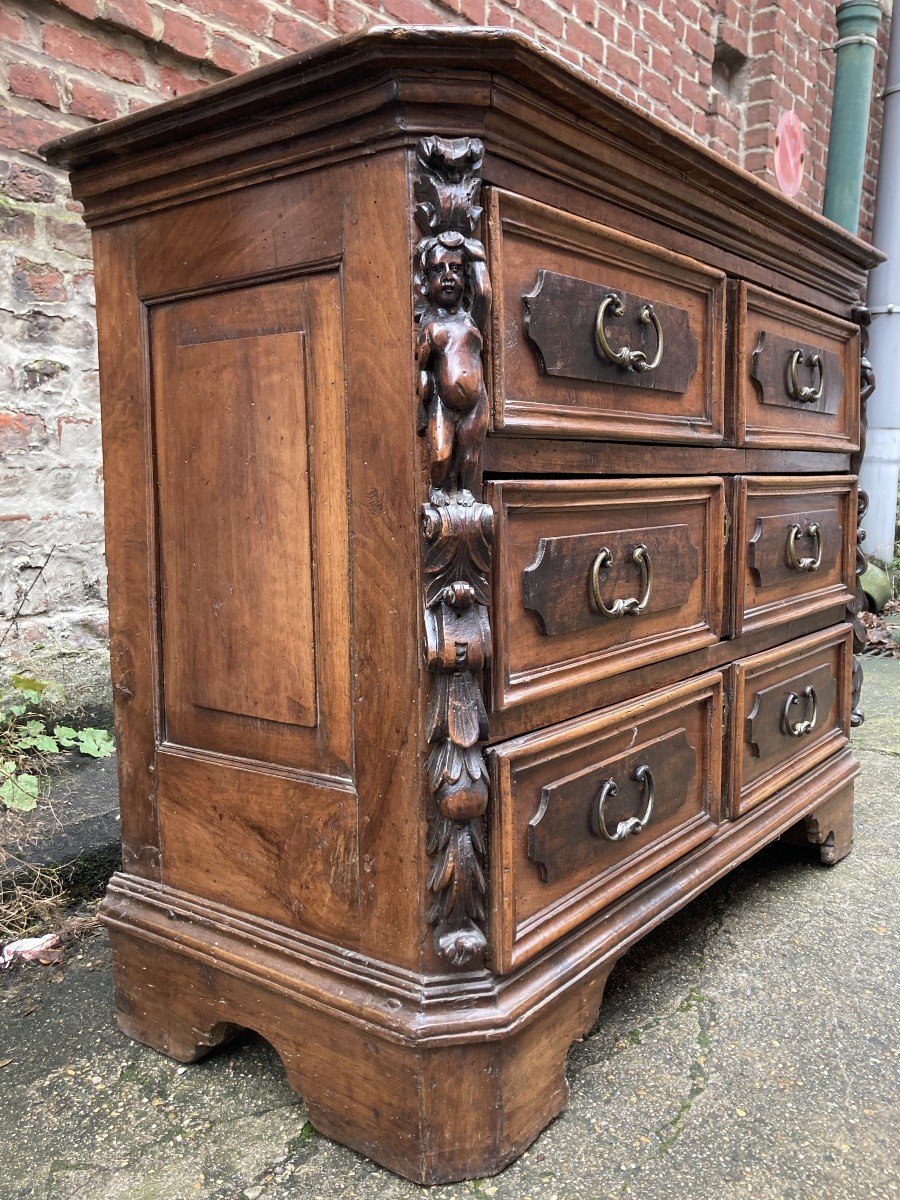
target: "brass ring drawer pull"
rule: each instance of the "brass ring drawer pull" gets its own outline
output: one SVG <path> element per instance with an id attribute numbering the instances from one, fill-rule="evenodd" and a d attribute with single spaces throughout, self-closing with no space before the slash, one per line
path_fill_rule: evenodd
<path id="1" fill-rule="evenodd" d="M 802 350 L 797 349 L 793 351 L 789 359 L 788 370 L 788 390 L 791 398 L 800 403 L 814 403 L 822 400 L 824 388 L 824 364 L 822 358 L 818 353 L 809 355 L 807 361 L 811 372 L 818 375 L 818 386 L 801 386 L 798 377 L 798 367 L 804 362 L 805 356 Z"/>
<path id="2" fill-rule="evenodd" d="M 654 783 L 650 766 L 640 765 L 634 772 L 632 778 L 641 784 L 645 799 L 642 813 L 619 822 L 613 832 L 608 829 L 605 817 L 605 807 L 608 799 L 617 795 L 618 789 L 614 779 L 607 780 L 602 787 L 592 809 L 591 818 L 591 828 L 594 835 L 610 842 L 618 842 L 639 833 L 646 827 L 652 816 L 654 801 Z"/>
<path id="3" fill-rule="evenodd" d="M 817 699 L 815 689 L 809 684 L 802 691 L 800 696 L 792 692 L 787 696 L 782 715 L 782 723 L 785 733 L 792 737 L 802 737 L 812 732 L 817 722 Z M 804 706 L 804 711 L 811 709 L 810 714 L 805 720 L 792 721 L 790 716 L 791 710 L 802 702 Z"/>
<path id="4" fill-rule="evenodd" d="M 820 567 L 822 559 L 822 543 L 820 526 L 815 522 L 807 524 L 805 535 L 813 539 L 815 546 L 815 557 L 800 557 L 797 553 L 797 540 L 802 534 L 801 527 L 795 523 L 790 526 L 787 542 L 787 555 L 789 567 L 799 571 L 808 572 L 816 571 Z"/>
<path id="5" fill-rule="evenodd" d="M 619 296 L 610 292 L 599 305 L 596 320 L 596 336 L 601 351 L 605 358 L 615 365 L 639 373 L 654 370 L 659 367 L 663 357 L 664 345 L 663 330 L 651 304 L 645 304 L 640 308 L 639 319 L 643 325 L 653 325 L 657 339 L 657 350 L 652 360 L 648 361 L 646 354 L 640 350 L 632 350 L 626 347 L 616 350 L 611 346 L 606 336 L 604 325 L 607 313 L 616 319 L 624 314 L 624 306 Z"/>
<path id="6" fill-rule="evenodd" d="M 591 593 L 595 607 L 604 617 L 613 618 L 642 613 L 646 608 L 650 600 L 652 587 L 652 565 L 647 547 L 642 544 L 635 547 L 630 558 L 641 569 L 643 584 L 641 599 L 633 597 L 615 600 L 609 608 L 604 601 L 600 591 L 600 573 L 603 567 L 613 564 L 613 555 L 607 547 L 602 547 L 594 561 L 591 572 Z"/>

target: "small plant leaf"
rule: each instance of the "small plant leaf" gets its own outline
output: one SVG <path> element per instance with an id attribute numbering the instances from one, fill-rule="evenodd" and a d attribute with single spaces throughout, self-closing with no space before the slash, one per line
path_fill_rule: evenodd
<path id="1" fill-rule="evenodd" d="M 74 745 L 77 735 L 77 731 L 71 727 L 60 725 L 54 726 L 53 735 L 62 747 L 69 747 Z"/>
<path id="2" fill-rule="evenodd" d="M 40 695 L 48 688 L 48 683 L 24 675 L 14 674 L 11 678 L 12 685 L 20 690 Z"/>
<path id="3" fill-rule="evenodd" d="M 43 733 L 37 735 L 25 737 L 18 739 L 18 745 L 23 748 L 32 748 L 44 753 L 58 753 L 60 748 L 55 738 L 47 734 Z"/>
<path id="4" fill-rule="evenodd" d="M 26 773 L 22 773 L 14 777 L 10 776 L 0 785 L 0 800 L 9 808 L 24 812 L 31 811 L 36 806 L 39 789 L 39 781 L 37 777 Z"/>
<path id="5" fill-rule="evenodd" d="M 114 742 L 107 730 L 89 727 L 78 732 L 76 738 L 77 747 L 82 754 L 97 758 L 103 758 L 110 757 L 114 751 Z"/>
<path id="6" fill-rule="evenodd" d="M 40 720 L 31 719 L 24 723 L 21 730 L 24 734 L 33 736 L 44 733 L 44 723 Z"/>

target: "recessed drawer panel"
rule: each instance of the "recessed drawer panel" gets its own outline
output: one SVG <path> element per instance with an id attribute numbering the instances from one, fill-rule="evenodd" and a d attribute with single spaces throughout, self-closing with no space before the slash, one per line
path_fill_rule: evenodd
<path id="1" fill-rule="evenodd" d="M 852 637 L 851 627 L 845 625 L 792 642 L 736 663 L 732 733 L 734 776 L 732 783 L 731 816 L 742 815 L 848 743 Z"/>
<path id="2" fill-rule="evenodd" d="M 740 445 L 851 451 L 859 446 L 859 331 L 856 325 L 804 306 L 741 282 L 735 285 L 732 299 L 735 327 L 733 377 L 736 442 Z"/>
<path id="3" fill-rule="evenodd" d="M 716 673 L 500 745 L 490 752 L 494 777 L 494 811 L 491 823 L 496 969 L 508 971 L 624 893 L 713 835 L 720 820 L 722 676 Z"/>
<path id="4" fill-rule="evenodd" d="M 735 633 L 741 633 L 776 624 L 851 600 L 854 584 L 856 521 L 856 479 L 849 477 L 810 476 L 805 478 L 749 477 L 738 481 L 735 528 Z"/>
<path id="5" fill-rule="evenodd" d="M 505 709 L 716 642 L 721 630 L 724 522 L 723 482 L 715 477 L 651 481 L 496 481 L 486 487 L 496 515 L 495 551 L 493 698 L 496 709 Z"/>
<path id="6" fill-rule="evenodd" d="M 493 333 L 495 428 L 526 434 L 712 444 L 723 440 L 725 275 L 690 259 L 582 219 L 496 190 L 490 196 L 489 220 L 495 305 Z"/>

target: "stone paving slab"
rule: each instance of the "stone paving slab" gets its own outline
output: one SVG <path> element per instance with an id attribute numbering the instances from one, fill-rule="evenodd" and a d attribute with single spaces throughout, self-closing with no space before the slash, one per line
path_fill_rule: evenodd
<path id="1" fill-rule="evenodd" d="M 0 980 L 0 1060 L 13 1060 L 0 1069 L 0 1198 L 11 1200 L 293 1200 L 332 1197 L 395 1200 L 426 1194 L 439 1200 L 485 1195 L 510 1200 L 629 1198 L 643 1200 L 879 1200 L 900 1195 L 900 973 L 898 833 L 900 829 L 900 665 L 886 660 L 868 664 L 866 701 L 870 721 L 854 736 L 863 768 L 857 791 L 857 842 L 851 858 L 829 870 L 799 850 L 774 846 L 743 865 L 626 955 L 611 977 L 597 1027 L 569 1054 L 570 1106 L 521 1159 L 495 1178 L 427 1190 L 403 1181 L 313 1132 L 269 1045 L 252 1034 L 185 1068 L 127 1039 L 114 1025 L 108 947 L 102 934 L 85 941 L 63 968 L 27 966 Z"/>

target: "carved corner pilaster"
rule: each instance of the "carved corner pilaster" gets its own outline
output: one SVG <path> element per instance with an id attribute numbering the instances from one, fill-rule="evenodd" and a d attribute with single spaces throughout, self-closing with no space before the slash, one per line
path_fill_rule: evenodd
<path id="1" fill-rule="evenodd" d="M 861 613 L 866 609 L 866 600 L 862 589 L 861 578 L 867 567 L 867 558 L 861 547 L 866 535 L 860 524 L 868 508 L 868 495 L 861 489 L 858 493 L 858 518 L 855 573 L 856 577 L 855 594 L 848 607 L 849 619 L 853 629 L 854 654 L 851 684 L 851 727 L 859 727 L 864 721 L 865 717 L 860 705 L 863 680 L 863 671 L 859 656 L 865 649 L 867 642 L 867 630 L 861 619 Z M 875 388 L 875 373 L 868 357 L 869 331 L 872 316 L 867 307 L 859 306 L 854 310 L 853 317 L 860 327 L 860 448 L 851 460 L 851 468 L 858 476 L 865 454 L 867 431 L 867 402 Z"/>
<path id="2" fill-rule="evenodd" d="M 478 139 L 428 137 L 418 142 L 415 217 L 421 236 L 414 253 L 417 388 L 420 432 L 426 437 L 430 493 L 421 510 L 424 595 L 425 659 L 432 678 L 427 722 L 428 756 L 429 918 L 438 955 L 453 966 L 477 965 L 485 955 L 485 825 L 489 780 L 483 749 L 488 731 L 481 676 L 492 655 L 489 616 L 493 513 L 481 500 L 481 460 L 488 419 L 483 363 L 483 340 L 492 302 L 484 245 L 473 236 L 482 210 L 478 205 L 483 147 Z"/>

